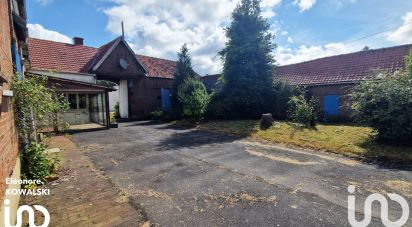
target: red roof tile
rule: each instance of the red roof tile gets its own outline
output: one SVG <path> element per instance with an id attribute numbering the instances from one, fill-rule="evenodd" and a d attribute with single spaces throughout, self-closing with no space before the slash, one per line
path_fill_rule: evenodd
<path id="1" fill-rule="evenodd" d="M 328 57 L 322 58 L 300 63 L 276 67 L 275 76 L 280 79 L 288 81 L 292 84 L 299 85 L 329 84 L 340 83 L 348 83 L 360 81 L 373 75 L 373 71 L 379 69 L 385 70 L 391 73 L 396 72 L 394 71 L 405 69 L 405 57 L 409 52 L 412 46 L 412 45 L 402 45 L 393 47 L 371 50 L 352 53 Z"/>
<path id="2" fill-rule="evenodd" d="M 88 73 L 91 62 L 98 51 L 98 48 L 89 47 L 81 45 L 76 45 L 31 38 L 29 38 L 28 45 L 31 63 L 31 68 L 34 70 L 50 70 L 62 72 L 75 73 Z"/>
<path id="3" fill-rule="evenodd" d="M 91 47 L 80 45 L 76 45 L 51 41 L 32 38 L 29 38 L 28 44 L 31 61 L 31 70 L 51 70 L 60 72 L 75 73 L 90 73 L 93 67 L 103 56 L 110 48 L 116 39 L 98 48 Z M 140 62 L 147 70 L 147 76 L 150 77 L 166 78 L 173 79 L 173 76 L 176 62 L 174 61 L 163 59 L 140 55 L 135 55 Z"/>
<path id="4" fill-rule="evenodd" d="M 167 78 L 172 79 L 174 74 L 176 62 L 174 61 L 163 59 L 157 58 L 141 55 L 136 55 L 141 64 L 143 64 L 147 70 L 150 77 Z"/>

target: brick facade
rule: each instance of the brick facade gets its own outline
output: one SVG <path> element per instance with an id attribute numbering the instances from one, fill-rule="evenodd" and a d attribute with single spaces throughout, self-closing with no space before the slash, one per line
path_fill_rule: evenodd
<path id="1" fill-rule="evenodd" d="M 133 85 L 129 85 L 129 100 L 130 116 L 133 118 L 141 118 L 152 112 L 161 108 L 161 88 L 172 88 L 173 80 L 164 78 L 158 78 L 140 77 L 142 78 L 132 81 Z"/>
<path id="2" fill-rule="evenodd" d="M 0 200 L 2 203 L 6 187 L 5 178 L 11 175 L 17 159 L 18 153 L 18 144 L 16 126 L 15 128 L 13 109 L 10 102 L 5 106 L 6 101 L 2 94 L 3 90 L 9 90 L 13 74 L 13 65 L 11 51 L 11 44 L 16 39 L 14 34 L 12 32 L 10 10 L 8 3 L 10 1 L 0 1 L 0 73 L 2 77 L 8 81 L 0 85 L 0 101 L 1 105 L 0 118 Z"/>
<path id="3" fill-rule="evenodd" d="M 327 85 L 311 86 L 307 88 L 308 91 L 310 95 L 314 97 L 318 102 L 320 111 L 322 112 L 324 108 L 324 100 L 325 96 L 330 95 L 338 95 L 339 97 L 339 113 L 337 117 L 344 119 L 346 119 L 350 118 L 350 109 L 348 105 L 348 93 L 349 95 L 351 89 L 353 88 L 354 84 L 338 84 L 334 85 Z"/>

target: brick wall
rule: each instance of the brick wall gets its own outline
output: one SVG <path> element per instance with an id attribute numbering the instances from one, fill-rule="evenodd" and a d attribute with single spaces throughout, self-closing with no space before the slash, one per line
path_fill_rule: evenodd
<path id="1" fill-rule="evenodd" d="M 171 88 L 173 83 L 173 79 L 158 78 L 141 77 L 141 78 L 133 81 L 133 87 L 129 88 L 129 99 L 130 111 L 129 115 L 133 118 L 139 118 L 143 117 L 153 111 L 157 110 L 161 108 L 161 88 Z"/>
<path id="2" fill-rule="evenodd" d="M 10 89 L 10 84 L 13 74 L 13 66 L 10 45 L 13 39 L 11 35 L 10 20 L 8 2 L 10 1 L 0 1 L 0 72 L 10 83 L 4 83 L 0 88 L 0 101 L 1 105 L 0 118 L 0 201 L 2 202 L 6 186 L 5 183 L 5 178 L 10 176 L 17 159 L 18 148 L 18 144 L 16 130 L 14 123 L 13 108 L 12 110 L 11 101 L 6 107 L 4 104 L 4 99 L 2 96 L 2 91 L 5 90 Z"/>
<path id="3" fill-rule="evenodd" d="M 352 88 L 353 88 L 353 84 L 340 84 L 336 85 L 331 85 L 313 86 L 309 87 L 308 90 L 312 96 L 316 98 L 318 101 L 320 110 L 323 111 L 324 101 L 324 97 L 327 95 L 338 95 L 339 97 L 339 115 L 344 118 L 349 118 L 350 114 L 350 110 L 348 106 L 347 107 L 348 101 L 348 96 L 347 96 Z"/>

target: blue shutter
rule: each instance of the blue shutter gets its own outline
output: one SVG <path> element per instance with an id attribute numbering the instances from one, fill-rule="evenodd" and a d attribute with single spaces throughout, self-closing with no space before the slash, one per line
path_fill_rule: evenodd
<path id="1" fill-rule="evenodd" d="M 21 78 L 22 74 L 22 68 L 20 55 L 16 46 L 14 43 L 11 44 L 12 58 L 15 68 L 16 72 L 17 73 L 19 74 L 19 78 Z"/>
<path id="2" fill-rule="evenodd" d="M 163 111 L 169 111 L 171 106 L 170 95 L 170 89 L 166 88 L 161 88 L 161 106 Z"/>
<path id="3" fill-rule="evenodd" d="M 339 113 L 339 96 L 337 95 L 328 95 L 324 97 L 324 110 L 325 114 L 330 116 L 331 115 L 338 115 Z"/>

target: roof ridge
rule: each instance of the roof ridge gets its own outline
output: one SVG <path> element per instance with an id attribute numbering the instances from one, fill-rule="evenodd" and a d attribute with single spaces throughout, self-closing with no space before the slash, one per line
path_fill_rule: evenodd
<path id="1" fill-rule="evenodd" d="M 307 63 L 330 58 L 338 57 L 347 55 L 351 55 L 361 53 L 368 53 L 390 49 L 400 48 L 404 47 L 409 46 L 412 48 L 412 44 L 405 44 L 401 45 L 387 47 L 384 47 L 375 49 L 363 50 L 358 51 L 354 52 L 347 53 L 334 55 L 330 56 L 327 56 L 310 60 L 300 62 L 284 65 L 279 65 L 275 67 L 281 67 L 292 66 L 300 64 Z"/>
<path id="2" fill-rule="evenodd" d="M 152 58 L 157 59 L 169 61 L 174 62 L 178 62 L 176 60 L 172 60 L 165 58 L 156 57 L 140 54 L 135 54 L 136 56 L 140 56 Z"/>
<path id="3" fill-rule="evenodd" d="M 122 36 L 119 36 L 114 39 L 98 47 L 89 46 L 85 45 L 74 45 L 76 44 L 62 42 L 50 40 L 37 38 L 31 37 L 29 37 L 29 39 L 33 39 L 43 41 L 55 43 L 70 45 L 75 46 L 80 46 L 93 49 L 98 50 L 107 45 L 113 42 L 121 37 Z M 177 61 L 169 59 L 157 57 L 150 56 L 142 54 L 139 54 L 135 53 L 136 56 L 140 56 L 152 58 L 157 59 L 174 62 L 178 62 Z"/>
<path id="4" fill-rule="evenodd" d="M 77 46 L 85 47 L 87 48 L 98 49 L 100 48 L 84 45 L 77 45 L 75 44 L 62 42 L 50 40 L 37 38 L 31 37 L 29 37 L 29 40 L 32 39 L 43 41 L 55 43 L 68 45 Z"/>

